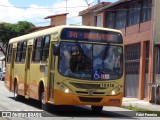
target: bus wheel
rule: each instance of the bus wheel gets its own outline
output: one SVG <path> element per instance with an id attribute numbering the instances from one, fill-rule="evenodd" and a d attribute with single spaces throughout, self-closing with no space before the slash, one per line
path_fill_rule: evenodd
<path id="1" fill-rule="evenodd" d="M 19 100 L 18 89 L 17 81 L 16 83 L 15 81 L 14 88 L 14 98 L 16 101 Z"/>
<path id="2" fill-rule="evenodd" d="M 156 89 L 155 102 L 156 104 L 160 104 L 160 87 L 159 85 Z"/>
<path id="3" fill-rule="evenodd" d="M 92 111 L 96 113 L 100 113 L 102 111 L 103 107 L 104 106 L 91 106 Z"/>
<path id="4" fill-rule="evenodd" d="M 41 100 L 40 98 L 41 104 L 41 108 L 46 111 L 48 110 L 48 105 L 45 100 L 45 94 L 44 89 L 41 93 Z"/>

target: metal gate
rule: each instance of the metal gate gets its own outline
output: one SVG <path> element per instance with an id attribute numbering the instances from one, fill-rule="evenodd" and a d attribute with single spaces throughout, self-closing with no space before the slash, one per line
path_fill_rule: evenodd
<path id="1" fill-rule="evenodd" d="M 148 69 L 149 65 L 149 53 L 150 47 L 149 48 L 150 44 L 150 43 L 148 40 L 146 43 L 146 52 L 145 65 L 145 74 L 144 87 L 144 97 L 147 98 L 148 96 L 147 92 L 148 94 L 147 90 L 148 92 L 148 71 L 149 67 Z"/>
<path id="2" fill-rule="evenodd" d="M 139 80 L 139 75 L 140 59 L 140 42 L 139 44 L 135 44 L 126 46 L 125 48 L 126 52 L 126 57 L 125 55 L 126 61 L 126 73 L 125 88 L 125 97 L 138 97 Z"/>

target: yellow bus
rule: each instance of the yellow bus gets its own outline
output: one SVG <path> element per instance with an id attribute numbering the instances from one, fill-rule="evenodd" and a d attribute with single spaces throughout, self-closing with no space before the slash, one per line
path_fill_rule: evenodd
<path id="1" fill-rule="evenodd" d="M 10 40 L 8 45 L 6 61 L 6 68 L 5 85 L 8 89 L 14 93 L 14 97 L 16 101 L 20 96 L 24 96 L 27 99 L 32 98 L 38 100 L 42 104 L 42 109 L 47 110 L 50 104 L 59 105 L 90 105 L 92 110 L 95 112 L 101 112 L 104 106 L 121 106 L 122 102 L 124 83 L 124 69 L 123 40 L 121 32 L 117 30 L 110 29 L 98 27 L 80 26 L 66 25 L 62 25 L 21 36 Z"/>

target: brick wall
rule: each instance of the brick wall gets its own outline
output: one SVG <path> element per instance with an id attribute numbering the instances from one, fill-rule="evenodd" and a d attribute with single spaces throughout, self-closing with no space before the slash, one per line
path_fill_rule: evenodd
<path id="1" fill-rule="evenodd" d="M 154 22 L 150 21 L 148 21 L 143 23 L 142 23 L 127 27 L 123 29 L 121 29 L 122 34 L 123 34 L 124 41 L 124 45 L 126 46 L 132 44 L 140 43 L 141 45 L 140 64 L 141 62 L 140 66 L 139 85 L 139 90 L 138 97 L 139 99 L 143 99 L 144 97 L 144 85 L 143 85 L 145 77 L 144 66 L 145 68 L 144 62 L 145 64 L 145 57 L 144 59 L 145 55 L 144 55 L 146 52 L 146 45 L 145 47 L 146 41 L 150 41 L 149 57 L 148 70 L 148 83 L 149 83 L 153 75 L 152 64 L 152 29 L 153 25 L 152 23 Z M 148 91 L 148 96 L 147 96 L 149 99 L 149 93 Z M 149 89 L 148 90 L 149 92 Z"/>
<path id="2" fill-rule="evenodd" d="M 89 13 L 87 15 L 86 13 L 83 17 L 82 22 L 83 25 L 91 26 L 94 26 L 94 14 L 93 13 Z"/>
<path id="3" fill-rule="evenodd" d="M 55 26 L 64 25 L 66 24 L 66 16 L 59 16 L 51 18 L 51 25 Z"/>
<path id="4" fill-rule="evenodd" d="M 147 21 L 147 22 L 142 23 L 127 27 L 123 29 L 120 29 L 123 35 L 124 39 L 124 43 L 125 45 L 130 44 L 139 43 L 143 41 L 147 41 L 152 39 L 152 23 L 151 21 Z"/>

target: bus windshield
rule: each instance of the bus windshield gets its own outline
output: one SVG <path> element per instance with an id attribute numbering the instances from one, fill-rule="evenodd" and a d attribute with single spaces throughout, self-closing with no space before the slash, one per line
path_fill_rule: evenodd
<path id="1" fill-rule="evenodd" d="M 60 50 L 59 63 L 58 67 L 60 74 L 64 76 L 69 77 L 80 79 L 84 79 L 101 80 L 111 80 L 120 78 L 122 75 L 123 69 L 123 65 L 122 61 L 123 59 L 122 55 L 123 57 L 122 51 L 123 53 L 123 47 L 118 45 L 102 44 L 81 43 L 78 42 L 78 45 L 76 42 L 61 42 L 60 45 Z"/>

